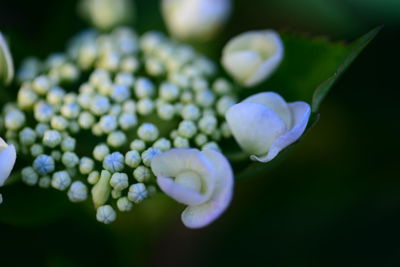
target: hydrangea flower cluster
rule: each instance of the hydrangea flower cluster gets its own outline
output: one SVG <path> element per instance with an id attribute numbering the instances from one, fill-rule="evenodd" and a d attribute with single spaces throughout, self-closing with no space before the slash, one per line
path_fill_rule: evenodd
<path id="1" fill-rule="evenodd" d="M 125 213 L 157 191 L 157 179 L 162 179 L 166 191 L 174 189 L 167 183 L 163 166 L 169 163 L 163 158 L 163 165 L 152 166 L 153 159 L 173 148 L 183 149 L 182 153 L 202 158 L 200 165 L 183 165 L 184 174 L 179 176 L 179 182 L 187 185 L 199 182 L 193 189 L 201 195 L 203 191 L 208 191 L 199 200 L 184 204 L 205 204 L 215 198 L 221 201 L 215 193 L 225 189 L 214 189 L 210 181 L 217 181 L 209 167 L 216 162 L 223 163 L 227 172 L 231 172 L 229 163 L 216 156 L 221 139 L 231 137 L 231 131 L 225 119 L 226 111 L 237 102 L 234 86 L 226 79 L 217 76 L 217 67 L 212 61 L 196 52 L 189 46 L 178 43 L 157 32 L 149 32 L 139 37 L 134 31 L 120 26 L 109 33 L 101 34 L 93 30 L 84 31 L 72 40 L 65 53 L 51 54 L 44 62 L 34 58 L 27 58 L 19 70 L 17 76 L 20 86 L 16 103 L 7 104 L 1 112 L 0 129 L 8 143 L 14 145 L 20 156 L 30 163 L 22 169 L 22 180 L 28 185 L 65 191 L 72 202 L 80 202 L 91 198 L 97 210 L 97 220 L 104 223 L 110 223 L 116 219 L 116 209 Z M 195 170 L 200 166 L 208 171 L 199 177 L 187 173 L 187 167 Z M 191 222 L 187 219 L 189 227 L 202 227 Z M 203 190 L 201 184 L 203 176 L 207 184 Z M 226 206 L 230 199 L 230 193 L 224 199 Z M 197 152 L 186 148 L 195 148 Z M 231 187 L 233 182 L 226 182 Z"/>

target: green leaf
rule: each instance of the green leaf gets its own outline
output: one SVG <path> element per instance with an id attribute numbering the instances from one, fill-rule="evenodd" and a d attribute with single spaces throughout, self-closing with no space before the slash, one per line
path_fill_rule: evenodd
<path id="1" fill-rule="evenodd" d="M 372 30 L 355 41 L 347 45 L 342 42 L 330 42 L 324 38 L 313 38 L 285 33 L 281 34 L 285 47 L 285 57 L 277 72 L 267 81 L 254 89 L 257 91 L 275 91 L 283 95 L 288 102 L 301 100 L 311 103 L 313 114 L 308 127 L 309 129 L 313 124 L 318 116 L 317 112 L 321 103 L 334 84 L 360 53 L 377 34 L 381 30 L 382 26 Z M 238 175 L 236 175 L 236 179 L 242 179 L 263 174 L 273 165 L 280 161 L 293 145 L 280 153 L 276 159 L 269 163 L 250 163 L 240 170 Z M 255 91 L 247 93 L 252 95 Z"/>
<path id="2" fill-rule="evenodd" d="M 368 44 L 378 33 L 381 30 L 382 26 L 375 28 L 354 42 L 352 45 L 348 46 L 349 52 L 341 64 L 340 64 L 335 73 L 322 83 L 318 86 L 314 92 L 312 102 L 312 111 L 317 112 L 320 105 L 322 101 L 325 97 L 328 92 L 335 82 L 344 72 L 361 52 Z"/>

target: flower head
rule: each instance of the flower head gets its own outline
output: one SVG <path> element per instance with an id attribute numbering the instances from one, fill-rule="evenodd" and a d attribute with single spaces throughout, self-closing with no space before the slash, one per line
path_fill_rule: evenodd
<path id="1" fill-rule="evenodd" d="M 218 152 L 210 150 L 201 151 L 194 149 L 172 149 L 153 158 L 151 165 L 153 173 L 157 176 L 157 182 L 162 191 L 177 201 L 188 206 L 182 214 L 182 221 L 187 227 L 194 228 L 204 227 L 216 219 L 227 207 L 231 200 L 233 189 L 233 173 L 230 165 L 223 155 Z"/>
<path id="2" fill-rule="evenodd" d="M 300 138 L 306 128 L 309 118 L 311 110 L 309 104 L 301 101 L 291 103 L 287 103 L 280 95 L 272 92 L 265 92 L 251 96 L 240 103 L 230 107 L 226 114 L 226 119 L 234 137 L 241 147 L 247 152 L 252 154 L 251 159 L 263 162 L 267 162 L 273 159 L 280 151 Z"/>
<path id="3" fill-rule="evenodd" d="M 231 74 L 236 81 L 246 87 L 250 87 L 260 83 L 271 75 L 279 65 L 283 57 L 284 50 L 282 42 L 279 36 L 275 31 L 269 30 L 264 30 L 260 31 L 251 31 L 240 34 L 229 41 L 223 50 L 222 63 L 227 72 Z"/>

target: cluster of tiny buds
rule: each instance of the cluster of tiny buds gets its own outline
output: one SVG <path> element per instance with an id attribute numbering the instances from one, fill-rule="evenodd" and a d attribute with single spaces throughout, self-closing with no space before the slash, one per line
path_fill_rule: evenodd
<path id="1" fill-rule="evenodd" d="M 126 28 L 118 28 L 108 34 L 100 34 L 92 30 L 85 31 L 72 40 L 66 52 L 52 55 L 42 62 L 35 58 L 28 58 L 19 69 L 18 76 L 21 85 L 16 102 L 5 106 L 0 117 L 0 131 L 4 131 L 7 140 L 33 163 L 22 169 L 22 179 L 26 184 L 66 191 L 69 199 L 73 202 L 85 201 L 90 195 L 97 210 L 97 220 L 109 224 L 116 219 L 116 210 L 128 211 L 156 191 L 155 180 L 150 165 L 152 158 L 172 148 L 194 147 L 200 149 L 220 149 L 218 144 L 221 139 L 232 136 L 224 118 L 226 110 L 237 101 L 233 85 L 224 78 L 216 77 L 217 69 L 213 62 L 195 52 L 191 47 L 174 42 L 160 33 L 150 31 L 139 38 L 133 30 Z"/>

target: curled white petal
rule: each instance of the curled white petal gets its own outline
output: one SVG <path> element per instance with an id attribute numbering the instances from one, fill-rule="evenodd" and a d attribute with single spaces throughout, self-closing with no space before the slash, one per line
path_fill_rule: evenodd
<path id="1" fill-rule="evenodd" d="M 264 92 L 249 97 L 242 102 L 232 106 L 228 110 L 226 114 L 226 119 L 232 134 L 243 150 L 251 154 L 250 158 L 256 161 L 267 162 L 271 160 L 283 149 L 298 140 L 305 131 L 311 112 L 310 104 L 301 101 L 292 103 L 288 103 L 278 94 L 271 92 Z"/>
<path id="2" fill-rule="evenodd" d="M 269 149 L 277 138 L 284 133 L 287 129 L 285 124 L 274 111 L 261 104 L 255 103 L 242 102 L 229 108 L 226 114 L 226 119 L 234 137 L 241 147 L 250 154 L 263 155 L 267 153 Z"/>
<path id="3" fill-rule="evenodd" d="M 268 153 L 264 156 L 258 157 L 254 155 L 251 156 L 251 159 L 263 162 L 267 162 L 271 160 L 283 149 L 298 140 L 304 132 L 308 123 L 309 118 L 311 113 L 311 109 L 309 104 L 301 101 L 297 102 L 291 103 L 289 105 L 294 119 L 294 126 L 288 131 L 284 134 L 279 137 L 272 145 Z"/>
<path id="4" fill-rule="evenodd" d="M 162 10 L 164 18 L 168 28 L 172 35 L 179 39 L 184 40 L 194 39 L 199 40 L 204 40 L 209 39 L 215 35 L 226 21 L 230 13 L 231 7 L 231 0 L 162 0 Z"/>
<path id="5" fill-rule="evenodd" d="M 279 36 L 279 34 L 272 30 L 262 30 L 258 31 L 251 31 L 240 34 L 229 41 L 223 50 L 222 63 L 227 72 L 233 76 L 237 82 L 247 87 L 253 86 L 268 78 L 275 70 L 279 65 L 282 60 L 284 52 L 283 44 Z"/>
<path id="6" fill-rule="evenodd" d="M 177 201 L 184 204 L 190 205 L 194 205 L 202 203 L 208 199 L 212 193 L 214 188 L 214 182 L 215 176 L 212 167 L 205 156 L 199 151 L 195 149 L 172 149 L 157 156 L 152 159 L 151 166 L 153 172 L 157 177 L 157 181 L 161 189 Z M 171 178 L 177 178 L 179 175 L 189 171 L 195 173 L 201 181 L 202 187 L 201 192 L 196 192 L 191 188 L 179 183 Z"/>
<path id="7" fill-rule="evenodd" d="M 216 183 L 214 191 L 210 199 L 206 203 L 196 206 L 190 206 L 186 208 L 182 214 L 182 220 L 185 225 L 190 228 L 199 228 L 208 225 L 221 215 L 227 208 L 232 198 L 234 181 L 233 178 L 233 173 L 230 165 L 224 156 L 218 152 L 211 150 L 207 150 L 203 152 L 209 161 L 211 162 L 216 173 Z"/>
<path id="8" fill-rule="evenodd" d="M 16 151 L 14 146 L 12 145 L 8 145 L 1 137 L 0 140 L 0 186 L 4 185 L 5 182 L 9 176 L 12 170 L 15 163 L 16 157 Z"/>
<path id="9" fill-rule="evenodd" d="M 232 196 L 233 186 L 233 173 L 230 165 L 223 155 L 216 151 L 209 150 L 201 151 L 194 149 L 189 149 L 182 148 L 178 149 L 172 149 L 153 158 L 151 165 L 153 173 L 157 176 L 157 182 L 163 192 L 179 202 L 188 205 L 182 214 L 182 220 L 185 225 L 190 228 L 198 228 L 206 226 L 222 214 L 229 204 Z"/>

